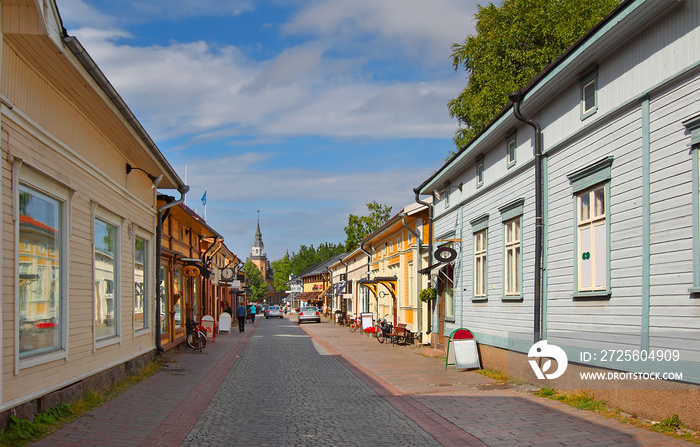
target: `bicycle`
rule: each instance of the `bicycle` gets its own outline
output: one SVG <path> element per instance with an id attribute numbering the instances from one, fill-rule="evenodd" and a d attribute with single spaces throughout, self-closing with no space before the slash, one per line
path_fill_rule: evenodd
<path id="1" fill-rule="evenodd" d="M 207 338 L 206 337 L 206 328 L 196 322 L 196 320 L 192 319 L 189 325 L 191 328 L 187 334 L 187 343 L 189 347 L 200 352 L 206 347 Z"/>
<path id="2" fill-rule="evenodd" d="M 393 336 L 394 338 L 393 328 L 392 324 L 385 319 L 388 314 L 382 318 L 377 320 L 375 327 L 375 332 L 377 339 L 380 344 L 384 343 L 386 338 L 391 338 L 393 344 Z"/>
<path id="3" fill-rule="evenodd" d="M 359 317 L 357 317 L 352 319 L 351 319 L 350 323 L 349 328 L 351 332 L 356 332 L 361 326 L 361 322 Z"/>

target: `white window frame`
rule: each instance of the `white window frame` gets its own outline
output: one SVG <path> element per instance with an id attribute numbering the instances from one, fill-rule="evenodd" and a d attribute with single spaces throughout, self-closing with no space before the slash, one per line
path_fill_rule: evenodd
<path id="1" fill-rule="evenodd" d="M 133 249 L 134 273 L 135 275 L 135 265 L 136 243 L 137 238 L 144 240 L 147 246 L 144 262 L 144 287 L 143 294 L 144 320 L 145 324 L 144 327 L 136 328 L 135 323 L 135 306 L 133 307 L 132 316 L 132 324 L 134 328 L 135 336 L 139 336 L 145 334 L 150 333 L 152 325 L 153 297 L 154 264 L 153 259 L 153 236 L 138 227 L 134 233 Z M 134 289 L 134 300 L 135 298 L 135 287 Z"/>
<path id="2" fill-rule="evenodd" d="M 484 162 L 484 158 L 485 157 L 481 156 L 477 158 L 475 167 L 476 173 L 475 171 L 476 181 L 476 187 L 479 188 L 484 185 L 484 169 L 485 171 Z"/>
<path id="3" fill-rule="evenodd" d="M 60 243 L 61 256 L 60 261 L 60 274 L 59 323 L 61 327 L 61 346 L 53 351 L 26 357 L 20 359 L 19 346 L 19 332 L 14 330 L 14 371 L 16 375 L 23 369 L 67 358 L 69 351 L 69 302 L 68 297 L 70 273 L 69 242 L 71 231 L 70 218 L 71 202 L 74 191 L 63 184 L 43 173 L 30 167 L 19 160 L 15 160 L 12 165 L 12 182 L 13 214 L 15 241 L 14 248 L 15 252 L 14 267 L 15 271 L 14 278 L 14 316 L 15 329 L 19 327 L 20 305 L 19 294 L 20 290 L 19 283 L 20 254 L 19 245 L 20 224 L 19 213 L 19 184 L 36 191 L 61 203 L 62 236 Z"/>
<path id="4" fill-rule="evenodd" d="M 475 299 L 485 299 L 487 295 L 487 229 L 483 229 L 473 234 L 474 238 L 473 285 L 474 290 L 473 297 Z"/>
<path id="5" fill-rule="evenodd" d="M 610 156 L 567 176 L 572 185 L 573 213 L 574 251 L 574 278 L 572 299 L 611 299 L 610 237 L 611 233 L 610 229 L 611 223 L 610 216 L 610 185 L 613 157 Z M 583 253 L 581 252 L 579 221 L 579 215 L 580 197 L 602 187 L 604 191 L 604 211 L 605 219 L 603 223 L 597 221 L 605 235 L 605 262 L 604 269 L 606 278 L 604 286 L 580 288 L 580 270 Z M 585 225 L 588 221 L 584 221 L 581 225 Z M 603 255 L 598 254 L 597 258 Z"/>
<path id="6" fill-rule="evenodd" d="M 508 169 L 516 165 L 517 159 L 516 151 L 517 147 L 516 142 L 516 132 L 512 132 L 506 136 L 506 160 Z"/>
<path id="7" fill-rule="evenodd" d="M 579 82 L 580 88 L 580 99 L 581 121 L 596 113 L 598 108 L 598 74 L 597 67 L 587 73 Z M 586 108 L 586 92 L 588 88 L 593 88 L 593 104 Z"/>
<path id="8" fill-rule="evenodd" d="M 93 310 L 92 314 L 93 326 L 93 351 L 106 346 L 121 343 L 122 339 L 121 322 L 122 321 L 121 308 L 123 304 L 121 282 L 123 272 L 121 264 L 122 254 L 122 232 L 124 224 L 124 219 L 94 202 L 92 204 L 92 227 L 93 259 L 92 304 Z M 94 243 L 96 229 L 95 225 L 96 219 L 116 227 L 115 257 L 114 293 L 114 318 L 115 334 L 97 338 L 95 317 L 96 307 L 94 284 L 97 277 Z"/>
<path id="9" fill-rule="evenodd" d="M 588 292 L 605 291 L 607 287 L 607 280 L 608 276 L 606 267 L 608 262 L 607 246 L 609 245 L 607 231 L 607 222 L 608 216 L 606 210 L 606 184 L 599 184 L 594 187 L 583 191 L 576 194 L 577 214 L 576 240 L 577 244 L 576 256 L 577 262 L 577 292 Z M 597 237 L 602 234 L 605 239 L 603 248 L 598 246 Z M 591 285 L 583 285 L 581 280 L 585 277 L 590 277 Z M 583 215 L 584 198 L 588 203 L 586 216 Z M 590 236 L 586 238 L 581 235 L 585 232 L 589 232 Z M 596 206 L 601 198 L 603 202 L 601 206 Z M 584 276 L 584 266 L 588 273 Z M 601 272 L 605 277 L 601 282 Z"/>
<path id="10" fill-rule="evenodd" d="M 503 293 L 502 300 L 522 301 L 524 297 L 523 280 L 523 227 L 524 199 L 518 199 L 500 208 L 501 217 L 503 232 L 503 283 L 502 281 Z M 514 239 L 508 239 L 509 234 L 515 235 Z M 509 252 L 513 252 L 513 256 L 509 258 Z M 517 283 L 517 290 L 515 287 Z"/>

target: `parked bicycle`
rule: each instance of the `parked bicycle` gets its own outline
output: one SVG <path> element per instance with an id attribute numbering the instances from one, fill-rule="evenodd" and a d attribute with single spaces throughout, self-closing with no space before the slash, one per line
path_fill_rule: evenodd
<path id="1" fill-rule="evenodd" d="M 361 326 L 361 321 L 359 317 L 357 317 L 352 319 L 351 319 L 350 323 L 349 328 L 351 332 L 356 332 Z"/>
<path id="2" fill-rule="evenodd" d="M 196 322 L 196 320 L 191 319 L 188 326 L 187 341 L 188 346 L 195 350 L 202 351 L 202 349 L 206 347 L 207 338 L 206 335 L 206 330 L 203 326 Z"/>
<path id="3" fill-rule="evenodd" d="M 385 338 L 389 338 L 393 341 L 393 328 L 392 324 L 388 322 L 386 318 L 387 314 L 382 318 L 378 319 L 375 326 L 375 332 L 377 339 L 380 344 L 385 342 Z"/>

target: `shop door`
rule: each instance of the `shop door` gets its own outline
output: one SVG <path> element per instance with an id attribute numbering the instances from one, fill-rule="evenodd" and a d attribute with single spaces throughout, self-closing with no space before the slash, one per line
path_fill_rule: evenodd
<path id="1" fill-rule="evenodd" d="M 161 282 L 159 291 L 160 309 L 160 314 L 158 317 L 161 333 L 161 344 L 165 344 L 171 341 L 170 326 L 171 328 L 170 317 L 170 311 L 173 309 L 170 307 L 171 301 L 169 298 L 171 296 L 170 263 L 168 259 L 161 258 L 160 276 Z"/>
<path id="2" fill-rule="evenodd" d="M 183 280 L 182 265 L 176 265 L 173 274 L 173 292 L 171 296 L 172 302 L 172 308 L 170 312 L 171 318 L 171 340 L 174 340 L 185 334 L 185 318 L 186 288 Z"/>

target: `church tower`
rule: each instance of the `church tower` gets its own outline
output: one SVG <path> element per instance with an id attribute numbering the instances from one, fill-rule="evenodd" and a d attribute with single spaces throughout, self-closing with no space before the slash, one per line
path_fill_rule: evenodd
<path id="1" fill-rule="evenodd" d="M 271 277 L 270 264 L 265 253 L 264 244 L 262 240 L 262 234 L 260 230 L 259 215 L 258 218 L 257 227 L 255 237 L 251 250 L 251 254 L 249 260 L 258 267 L 264 279 L 267 280 L 269 275 Z"/>

